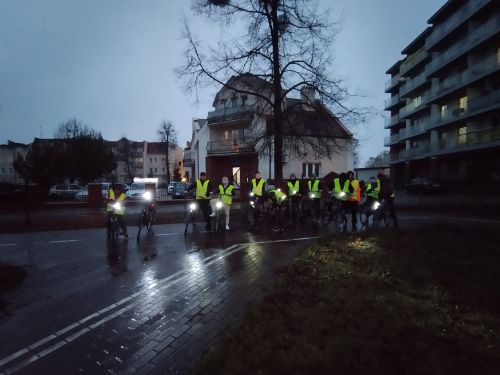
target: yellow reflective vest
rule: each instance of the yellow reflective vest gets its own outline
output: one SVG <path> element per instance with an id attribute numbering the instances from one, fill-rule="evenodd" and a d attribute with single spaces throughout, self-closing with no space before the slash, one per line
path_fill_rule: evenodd
<path id="1" fill-rule="evenodd" d="M 291 182 L 293 181 L 289 181 L 287 184 L 289 191 L 289 195 L 292 196 L 298 194 L 300 189 L 300 182 L 298 179 L 294 181 L 296 182 L 294 183 Z"/>
<path id="2" fill-rule="evenodd" d="M 263 194 L 263 186 L 265 182 L 265 181 L 262 177 L 260 180 L 258 184 L 257 183 L 255 178 L 251 180 L 252 184 L 252 193 L 253 193 L 257 196 L 262 196 Z"/>
<path id="3" fill-rule="evenodd" d="M 336 198 L 340 200 L 347 200 L 347 196 L 349 192 L 349 182 L 347 179 L 344 183 L 343 187 L 340 186 L 340 179 L 335 177 L 334 182 L 333 191 Z M 346 195 L 342 196 L 338 195 L 343 192 Z"/>
<path id="4" fill-rule="evenodd" d="M 319 191 L 319 185 L 320 181 L 318 180 L 313 180 L 315 181 L 309 180 L 307 186 L 308 186 L 308 190 L 310 194 L 310 198 L 315 199 L 317 199 L 321 197 L 321 195 Z"/>
<path id="5" fill-rule="evenodd" d="M 119 210 L 114 208 L 113 205 L 116 202 L 108 202 L 107 205 L 107 212 L 113 212 L 117 215 L 124 215 L 125 211 L 125 209 L 124 204 L 122 204 L 120 209 Z M 122 192 L 118 198 L 115 197 L 115 193 L 113 189 L 108 190 L 108 197 L 110 200 L 122 202 L 126 200 L 126 195 Z"/>
<path id="6" fill-rule="evenodd" d="M 224 187 L 221 183 L 219 186 L 219 193 L 221 201 L 225 204 L 231 205 L 232 203 L 232 191 L 233 193 L 234 186 L 230 184 L 229 183 L 225 190 Z"/>
<path id="7" fill-rule="evenodd" d="M 196 199 L 207 199 L 209 198 L 207 194 L 208 193 L 208 189 L 209 181 L 208 179 L 204 181 L 204 183 L 200 182 L 202 181 L 198 179 L 196 181 Z"/>

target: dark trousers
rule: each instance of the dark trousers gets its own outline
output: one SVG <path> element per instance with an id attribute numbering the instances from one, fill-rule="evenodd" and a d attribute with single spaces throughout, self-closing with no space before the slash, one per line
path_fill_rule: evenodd
<path id="1" fill-rule="evenodd" d="M 386 199 L 387 201 L 387 205 L 389 214 L 393 219 L 395 227 L 398 227 L 398 224 L 396 215 L 394 207 L 394 198 L 392 197 L 390 197 Z"/>
<path id="2" fill-rule="evenodd" d="M 346 211 L 350 213 L 352 217 L 352 224 L 354 227 L 357 223 L 357 217 L 358 205 L 358 201 L 345 201 L 344 203 L 344 207 Z"/>
<path id="3" fill-rule="evenodd" d="M 204 219 L 205 220 L 207 225 L 210 225 L 211 221 L 210 215 L 211 213 L 210 199 L 198 199 L 197 201 L 199 205 L 203 215 Z"/>

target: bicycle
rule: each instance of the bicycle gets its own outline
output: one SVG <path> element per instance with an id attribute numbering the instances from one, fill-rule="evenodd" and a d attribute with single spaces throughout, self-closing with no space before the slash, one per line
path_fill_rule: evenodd
<path id="1" fill-rule="evenodd" d="M 215 216 L 213 218 L 213 227 L 214 233 L 217 233 L 220 229 L 222 220 L 225 216 L 225 214 L 223 208 L 224 204 L 220 201 L 215 202 L 215 213 L 214 211 Z"/>
<path id="2" fill-rule="evenodd" d="M 139 213 L 138 227 L 137 242 L 139 242 L 141 231 L 144 226 L 147 229 L 148 233 L 152 232 L 152 227 L 154 223 L 155 219 L 155 214 L 156 210 L 155 208 L 155 204 L 151 202 L 152 200 L 152 193 L 148 191 L 143 194 L 144 202 L 145 200 L 144 206 L 140 214 Z"/>
<path id="3" fill-rule="evenodd" d="M 358 210 L 360 222 L 362 226 L 368 228 L 369 226 L 369 220 L 371 216 L 372 218 L 372 223 L 373 221 L 374 213 L 376 212 L 380 205 L 379 201 L 375 199 L 370 199 L 372 200 L 366 200 L 363 204 L 359 205 Z"/>
<path id="4" fill-rule="evenodd" d="M 308 196 L 304 200 L 302 204 L 302 209 L 304 221 L 310 220 L 312 226 L 316 226 L 319 223 L 321 215 L 321 210 L 319 207 L 320 203 L 319 202 L 319 198 L 317 196 L 321 194 L 320 192 L 310 192 Z M 318 204 L 315 203 L 318 202 Z"/>
<path id="5" fill-rule="evenodd" d="M 249 230 L 253 230 L 256 226 L 259 218 L 260 217 L 261 205 L 261 201 L 262 197 L 257 196 L 256 197 L 254 193 L 250 193 L 250 199 L 247 208 L 246 217 L 248 224 L 248 226 Z"/>
<path id="6" fill-rule="evenodd" d="M 121 233 L 118 218 L 118 216 L 115 211 L 120 211 L 122 207 L 120 202 L 116 202 L 111 206 L 113 207 L 113 211 L 109 211 L 108 213 L 107 228 L 107 236 L 108 240 L 111 240 L 113 245 L 115 245 L 118 238 Z"/>
<path id="7" fill-rule="evenodd" d="M 373 214 L 373 223 L 374 229 L 391 229 L 396 228 L 396 223 L 394 219 L 394 213 L 390 211 L 389 204 L 387 199 L 382 199 L 376 207 L 375 211 Z"/>
<path id="8" fill-rule="evenodd" d="M 186 217 L 186 223 L 185 227 L 184 236 L 188 235 L 187 234 L 188 228 L 191 223 L 193 232 L 196 226 L 195 222 L 196 220 L 196 213 L 198 208 L 198 204 L 194 201 L 190 203 L 188 207 L 186 206 L 185 205 Z"/>
<path id="9" fill-rule="evenodd" d="M 275 198 L 273 198 L 267 210 L 270 218 L 269 226 L 273 228 L 274 231 L 278 231 L 283 232 L 284 230 L 284 226 L 283 213 L 282 204 L 287 204 L 279 201 Z"/>
<path id="10" fill-rule="evenodd" d="M 322 223 L 325 228 L 328 228 L 329 224 L 333 221 L 335 231 L 339 234 L 345 233 L 347 226 L 347 215 L 344 208 L 342 199 L 345 195 L 345 193 L 338 193 L 333 202 L 332 200 L 324 203 L 322 211 L 321 218 Z"/>
<path id="11" fill-rule="evenodd" d="M 297 225 L 297 222 L 302 221 L 301 208 L 301 196 L 298 194 L 292 194 L 286 207 L 287 211 L 287 215 L 291 220 L 293 228 Z"/>

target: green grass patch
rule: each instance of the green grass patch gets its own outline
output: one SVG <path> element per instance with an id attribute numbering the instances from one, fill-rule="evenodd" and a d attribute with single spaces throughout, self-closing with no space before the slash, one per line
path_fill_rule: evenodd
<path id="1" fill-rule="evenodd" d="M 323 239 L 307 249 L 299 260 L 283 274 L 272 290 L 250 309 L 239 326 L 232 330 L 217 349 L 209 354 L 196 373 L 201 374 L 486 374 L 500 374 L 500 250 L 497 233 L 488 230 L 458 231 L 452 228 L 435 228 L 410 232 L 375 234 L 354 234 L 339 238 Z"/>

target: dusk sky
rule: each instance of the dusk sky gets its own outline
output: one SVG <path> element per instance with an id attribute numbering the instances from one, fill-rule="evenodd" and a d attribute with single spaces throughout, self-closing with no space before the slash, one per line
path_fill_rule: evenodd
<path id="1" fill-rule="evenodd" d="M 181 38 L 181 26 L 184 15 L 191 21 L 194 33 L 205 38 L 208 34 L 216 42 L 219 29 L 194 17 L 190 10 L 190 0 L 0 0 L 0 145 L 10 140 L 29 144 L 35 137 L 53 138 L 56 129 L 64 121 L 75 118 L 92 128 L 101 132 L 105 139 L 116 140 L 123 136 L 133 140 L 158 141 L 157 130 L 162 119 L 171 120 L 177 128 L 179 143 L 183 148 L 191 136 L 191 118 L 205 118 L 211 106 L 216 87 L 201 92 L 199 105 L 195 105 L 195 98 L 184 92 L 173 70 L 182 63 L 182 53 L 186 44 Z M 400 51 L 425 29 L 428 18 L 444 4 L 446 0 L 320 0 L 320 6 L 331 8 L 332 19 L 342 19 L 341 29 L 333 46 L 334 64 L 331 76 L 345 79 L 348 88 L 355 93 L 367 96 L 363 103 L 382 111 L 384 102 L 388 95 L 384 93 L 384 85 L 388 77 L 384 72 L 400 58 Z M 360 155 L 361 167 L 367 159 L 383 150 L 383 138 L 388 135 L 382 115 L 373 118 L 370 122 L 352 130 L 361 142 Z"/>

